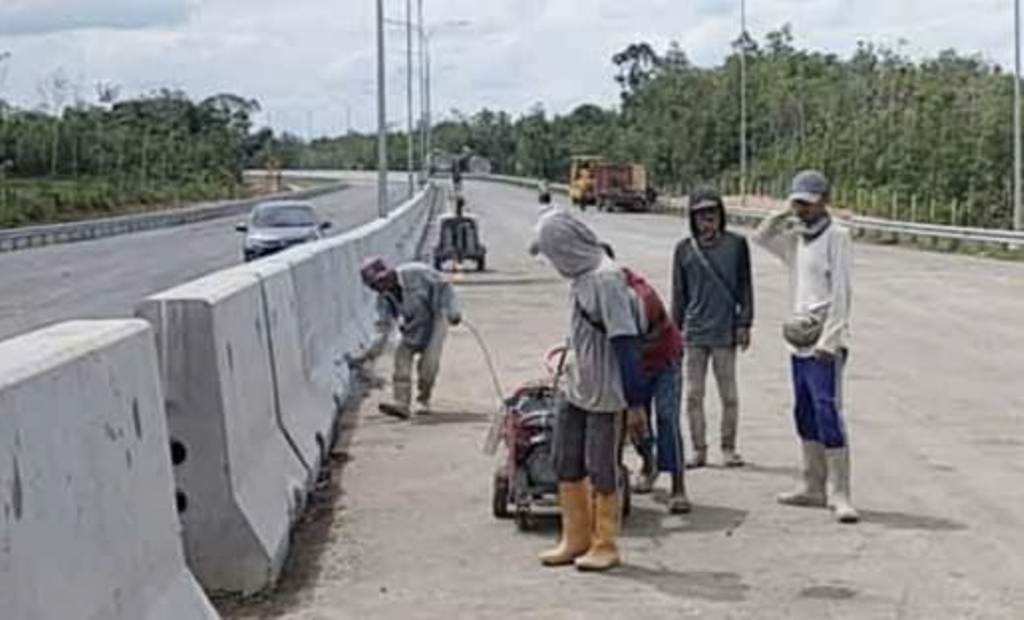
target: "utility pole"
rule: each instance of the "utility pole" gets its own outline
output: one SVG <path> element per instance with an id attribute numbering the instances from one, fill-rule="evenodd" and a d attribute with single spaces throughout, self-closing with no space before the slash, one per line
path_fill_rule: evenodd
<path id="1" fill-rule="evenodd" d="M 433 130 L 432 109 L 432 85 L 430 45 L 430 37 L 425 35 L 425 94 L 426 98 L 425 105 L 426 129 L 426 147 L 425 147 L 428 166 L 432 165 L 433 141 L 432 128 Z"/>
<path id="2" fill-rule="evenodd" d="M 408 185 L 408 194 L 411 199 L 415 193 L 415 165 L 414 161 L 415 153 L 414 119 L 413 84 L 413 31 L 412 0 L 406 0 L 406 14 L 407 64 L 407 159 Z"/>
<path id="3" fill-rule="evenodd" d="M 1021 70 L 1021 27 L 1020 0 L 1014 1 L 1015 49 L 1014 107 L 1014 230 L 1024 230 L 1024 208 L 1022 208 L 1022 145 Z"/>
<path id="4" fill-rule="evenodd" d="M 383 0 L 377 0 L 376 4 L 377 16 L 377 84 L 378 106 L 378 213 L 380 217 L 387 217 L 389 204 L 388 193 L 387 122 L 386 115 L 385 78 L 384 13 Z"/>
<path id="5" fill-rule="evenodd" d="M 423 5 L 423 0 L 417 0 L 419 45 L 418 50 L 420 101 L 420 137 L 421 169 L 422 181 L 426 183 L 429 179 L 428 156 L 426 148 L 427 140 L 426 84 L 425 47 L 426 38 Z"/>
<path id="6" fill-rule="evenodd" d="M 746 47 L 747 32 L 746 19 L 746 0 L 740 0 L 741 16 L 741 22 L 740 77 L 741 97 L 740 142 L 740 158 L 741 178 L 740 182 L 741 196 L 741 205 L 745 207 L 747 203 L 748 148 L 747 139 L 747 102 Z"/>

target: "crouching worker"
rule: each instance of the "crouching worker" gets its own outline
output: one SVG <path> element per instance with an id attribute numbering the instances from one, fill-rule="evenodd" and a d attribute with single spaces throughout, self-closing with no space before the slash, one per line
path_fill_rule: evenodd
<path id="1" fill-rule="evenodd" d="M 684 452 L 680 421 L 682 377 L 680 360 L 683 356 L 683 341 L 679 329 L 669 315 L 656 290 L 639 273 L 627 268 L 623 270 L 629 290 L 638 300 L 641 338 L 641 361 L 648 413 L 648 425 L 653 410 L 655 417 L 655 436 L 649 432 L 633 433 L 631 439 L 642 460 L 642 467 L 633 486 L 634 492 L 640 494 L 651 493 L 660 473 L 668 473 L 671 477 L 671 493 L 667 503 L 670 514 L 684 514 L 690 512 L 691 506 L 686 494 Z M 607 256 L 615 260 L 614 249 L 606 242 L 603 246 Z"/>
<path id="2" fill-rule="evenodd" d="M 418 403 L 423 413 L 429 411 L 431 397 L 439 369 L 448 325 L 456 326 L 462 321 L 452 286 L 440 273 L 422 263 L 408 263 L 391 269 L 380 257 L 366 261 L 361 270 L 361 277 L 364 284 L 378 294 L 378 332 L 388 334 L 398 320 L 401 338 L 394 357 L 393 392 L 394 402 L 380 404 L 380 412 L 403 420 L 411 417 L 412 378 L 413 361 L 417 358 Z"/>
<path id="3" fill-rule="evenodd" d="M 669 513 L 682 514 L 690 512 L 691 506 L 686 494 L 684 451 L 680 424 L 682 377 L 680 360 L 683 356 L 683 342 L 679 330 L 669 316 L 655 289 L 640 275 L 627 269 L 625 275 L 629 286 L 640 302 L 644 327 L 641 355 L 647 405 L 649 411 L 653 409 L 656 425 L 655 438 L 646 432 L 632 438 L 643 461 L 643 467 L 634 484 L 634 491 L 642 494 L 651 492 L 660 473 L 668 473 L 671 477 L 671 494 L 667 500 Z"/>
<path id="4" fill-rule="evenodd" d="M 554 459 L 559 481 L 562 532 L 559 546 L 540 555 L 542 563 L 549 566 L 574 565 L 581 570 L 597 571 L 609 569 L 621 563 L 616 542 L 620 527 L 619 468 L 624 413 L 627 409 L 631 430 L 647 428 L 635 298 L 630 293 L 623 270 L 607 256 L 594 231 L 567 211 L 554 211 L 541 220 L 536 247 L 565 279 L 570 280 L 570 330 L 569 345 L 573 360 L 567 374 L 566 399 L 559 412 L 556 425 Z"/>

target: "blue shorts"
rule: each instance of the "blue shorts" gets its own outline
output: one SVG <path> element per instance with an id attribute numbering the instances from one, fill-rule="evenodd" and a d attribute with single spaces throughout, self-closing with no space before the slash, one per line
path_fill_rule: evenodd
<path id="1" fill-rule="evenodd" d="M 847 447 L 847 435 L 842 415 L 842 383 L 845 360 L 845 353 L 843 353 L 826 362 L 815 358 L 792 357 L 792 372 L 795 401 L 794 414 L 798 433 L 802 440 L 821 443 L 828 449 L 842 448 Z"/>

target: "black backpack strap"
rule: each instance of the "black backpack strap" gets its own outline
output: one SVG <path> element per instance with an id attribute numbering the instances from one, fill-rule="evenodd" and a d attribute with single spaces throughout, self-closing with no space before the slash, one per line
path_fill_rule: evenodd
<path id="1" fill-rule="evenodd" d="M 607 329 L 603 323 L 595 319 L 588 313 L 574 296 L 574 302 L 576 309 L 587 324 L 602 334 L 607 335 Z"/>

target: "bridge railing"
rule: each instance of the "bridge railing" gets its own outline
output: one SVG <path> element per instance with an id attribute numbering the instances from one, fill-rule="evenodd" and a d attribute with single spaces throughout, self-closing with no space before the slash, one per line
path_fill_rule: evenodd
<path id="1" fill-rule="evenodd" d="M 844 224 L 851 228 L 856 236 L 871 237 L 896 241 L 903 238 L 929 240 L 934 242 L 945 241 L 955 246 L 964 243 L 998 247 L 1013 251 L 1024 248 L 1024 231 L 966 227 L 959 227 L 889 220 L 875 217 L 856 216 L 844 220 Z M 767 209 L 730 206 L 729 213 L 739 224 L 756 225 L 773 212 Z M 535 179 L 498 175 L 473 175 L 469 178 L 532 189 L 538 188 L 540 182 Z M 661 199 L 659 211 L 684 213 L 688 205 L 685 198 L 667 196 Z M 568 193 L 568 185 L 552 183 L 547 186 L 556 193 Z"/>

